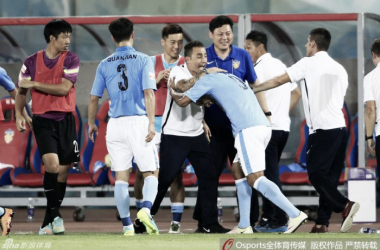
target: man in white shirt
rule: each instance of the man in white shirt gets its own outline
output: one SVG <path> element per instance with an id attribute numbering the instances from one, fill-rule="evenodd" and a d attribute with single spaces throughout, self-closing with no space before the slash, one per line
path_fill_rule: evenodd
<path id="1" fill-rule="evenodd" d="M 344 68 L 330 57 L 327 52 L 330 44 L 331 38 L 329 31 L 323 28 L 312 29 L 307 39 L 306 48 L 306 56 L 289 68 L 287 68 L 285 73 L 267 81 L 253 89 L 257 92 L 280 86 L 288 82 L 292 82 L 301 81 L 302 97 L 305 115 L 310 135 L 308 139 L 307 160 L 307 168 L 309 179 L 312 184 L 320 195 L 318 213 L 311 233 L 324 233 L 328 231 L 329 220 L 331 216 L 332 212 L 342 213 L 343 221 L 341 227 L 341 232 L 347 232 L 352 225 L 353 221 L 353 217 L 359 209 L 360 205 L 356 202 L 350 201 L 339 192 L 337 188 L 340 176 L 344 166 L 345 152 L 347 141 L 344 116 L 341 110 L 344 102 L 344 98 L 348 84 L 348 75 Z"/>
<path id="2" fill-rule="evenodd" d="M 208 126 L 203 122 L 204 114 L 204 108 L 193 104 L 183 108 L 176 104 L 170 94 L 167 94 L 166 103 L 162 119 L 162 127 L 160 151 L 160 166 L 158 192 L 151 211 L 152 215 L 156 214 L 169 187 L 181 171 L 183 163 L 187 157 L 193 165 L 199 184 L 198 193 L 199 202 L 202 208 L 202 233 L 226 233 L 230 230 L 222 227 L 217 220 L 217 187 L 218 177 L 215 169 L 212 151 L 209 145 L 211 135 Z M 184 47 L 186 63 L 184 65 L 176 66 L 171 70 L 169 78 L 178 81 L 190 78 L 200 70 L 206 68 L 207 57 L 207 53 L 197 53 L 191 54 L 199 47 L 204 45 L 191 42 Z M 173 221 L 172 224 L 175 223 L 180 227 L 179 222 Z M 174 230 L 179 233 L 179 230 Z"/>
<path id="3" fill-rule="evenodd" d="M 301 93 L 296 83 L 287 83 L 279 87 L 266 91 L 265 94 L 268 108 L 271 112 L 272 133 L 271 138 L 265 152 L 266 167 L 264 174 L 268 179 L 272 181 L 281 189 L 281 184 L 279 176 L 279 165 L 280 157 L 288 139 L 290 127 L 290 121 L 289 112 L 296 104 L 301 96 Z M 286 68 L 285 64 L 273 57 L 267 51 L 267 36 L 264 32 L 252 30 L 246 37 L 245 44 L 245 50 L 251 55 L 254 65 L 255 72 L 261 83 L 272 78 L 285 72 Z M 286 213 L 280 209 L 267 199 L 263 197 L 262 213 L 261 218 L 255 229 L 262 232 L 283 232 L 287 230 L 287 220 Z"/>
<path id="4" fill-rule="evenodd" d="M 365 76 L 363 85 L 364 91 L 364 102 L 366 106 L 365 109 L 365 125 L 366 133 L 365 138 L 367 142 L 368 151 L 374 156 L 376 155 L 376 159 L 379 164 L 380 160 L 380 124 L 379 126 L 380 118 L 380 110 L 375 103 L 380 102 L 380 87 L 379 83 L 380 75 L 380 38 L 377 38 L 372 44 L 371 48 L 372 60 L 376 68 L 369 73 Z M 375 129 L 376 143 L 376 147 L 373 137 L 373 133 Z"/>

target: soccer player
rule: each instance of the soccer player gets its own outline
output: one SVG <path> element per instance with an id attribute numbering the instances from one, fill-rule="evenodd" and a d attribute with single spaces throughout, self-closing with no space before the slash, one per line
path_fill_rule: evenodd
<path id="1" fill-rule="evenodd" d="M 192 163 L 199 183 L 198 194 L 199 203 L 202 207 L 202 233 L 225 233 L 230 230 L 224 228 L 218 223 L 217 216 L 217 183 L 218 179 L 214 166 L 213 156 L 209 146 L 210 134 L 208 127 L 203 121 L 204 113 L 203 108 L 193 104 L 183 108 L 177 105 L 169 94 L 167 97 L 163 119 L 161 142 L 159 182 L 157 196 L 152 208 L 152 214 L 156 214 L 165 195 L 170 185 L 181 170 L 184 161 L 187 157 Z M 176 78 L 176 81 L 189 78 L 197 74 L 198 71 L 206 68 L 207 55 L 204 51 L 204 45 L 198 42 L 191 42 L 185 45 L 185 54 L 186 64 L 181 66 L 177 66 L 172 69 L 170 73 L 170 78 Z M 179 225 L 174 220 L 171 227 L 171 231 L 179 233 Z M 212 70 L 220 70 L 217 67 Z M 203 51 L 199 50 L 203 47 Z"/>
<path id="2" fill-rule="evenodd" d="M 380 164 L 380 127 L 379 123 L 380 115 L 380 110 L 378 107 L 378 103 L 380 103 L 380 91 L 378 81 L 380 78 L 380 38 L 374 40 L 371 47 L 372 60 L 376 68 L 365 76 L 363 85 L 364 91 L 364 101 L 366 106 L 365 109 L 365 122 L 367 147 L 372 156 L 376 156 L 377 163 Z M 373 136 L 374 131 L 375 132 L 376 142 L 374 141 Z M 379 168 L 376 169 L 379 171 Z"/>
<path id="3" fill-rule="evenodd" d="M 168 24 L 162 29 L 161 44 L 164 49 L 163 53 L 151 57 L 154 66 L 156 79 L 157 89 L 155 93 L 156 102 L 155 115 L 155 129 L 156 133 L 155 138 L 155 142 L 159 153 L 160 151 L 160 147 L 162 120 L 166 102 L 167 104 L 167 92 L 168 94 L 167 82 L 171 69 L 178 65 L 184 65 L 185 59 L 180 55 L 183 45 L 183 32 L 182 27 L 176 24 Z M 184 206 L 185 193 L 182 181 L 182 173 L 180 170 L 170 187 L 170 199 L 172 203 L 171 207 L 172 215 L 172 220 L 169 233 L 180 233 L 180 224 Z M 141 192 L 143 181 L 142 174 L 138 170 L 134 187 L 136 202 L 136 207 L 139 211 L 142 205 L 142 192 Z M 134 224 L 135 229 L 135 233 L 142 233 L 146 231 L 142 223 L 137 219 Z M 161 168 L 160 173 L 162 170 L 162 164 L 160 163 Z"/>
<path id="4" fill-rule="evenodd" d="M 14 214 L 13 210 L 8 208 L 0 207 L 0 225 L 2 232 L 2 236 L 5 236 L 9 234 L 11 229 L 11 222 L 14 215 Z"/>
<path id="5" fill-rule="evenodd" d="M 306 51 L 306 56 L 290 67 L 286 69 L 286 72 L 259 85 L 254 87 L 254 92 L 261 91 L 280 86 L 290 81 L 292 82 L 301 81 L 302 98 L 306 120 L 309 128 L 309 134 L 307 152 L 307 170 L 309 179 L 312 184 L 320 195 L 317 217 L 310 233 L 324 233 L 328 232 L 329 220 L 331 216 L 332 212 L 342 213 L 343 220 L 341 226 L 341 232 L 347 232 L 352 225 L 354 216 L 360 208 L 360 204 L 349 200 L 339 192 L 337 188 L 340 176 L 344 167 L 344 163 L 347 140 L 346 126 L 342 108 L 344 102 L 344 98 L 348 85 L 348 76 L 346 70 L 338 63 L 331 58 L 327 52 L 331 41 L 331 35 L 329 31 L 323 28 L 317 28 L 310 31 L 307 41 L 305 45 Z"/>
<path id="6" fill-rule="evenodd" d="M 79 152 L 76 131 L 75 119 L 72 113 L 75 109 L 76 102 L 75 97 L 75 85 L 79 69 L 79 59 L 76 54 L 68 50 L 73 29 L 69 23 L 61 19 L 53 19 L 44 27 L 44 34 L 47 45 L 46 49 L 38 52 L 30 56 L 25 60 L 20 72 L 18 85 L 20 89 L 16 98 L 16 119 L 18 131 L 25 131 L 25 118 L 21 115 L 26 101 L 26 94 L 29 88 L 32 97 L 33 125 L 34 135 L 45 167 L 44 182 L 44 190 L 47 200 L 47 207 L 44 220 L 39 232 L 40 235 L 49 234 L 63 234 L 65 230 L 59 208 L 65 195 L 68 172 L 72 163 L 79 161 Z"/>
<path id="7" fill-rule="evenodd" d="M 145 226 L 148 233 L 158 235 L 159 231 L 150 214 L 150 210 L 156 196 L 158 183 L 157 179 L 159 166 L 157 151 L 153 139 L 155 135 L 154 121 L 155 99 L 154 91 L 156 87 L 154 71 L 152 61 L 147 55 L 137 51 L 133 48 L 134 36 L 133 22 L 125 18 L 120 18 L 110 23 L 109 28 L 113 40 L 117 47 L 116 52 L 103 60 L 98 66 L 90 97 L 88 110 L 89 138 L 94 142 L 94 136 L 98 129 L 95 123 L 95 117 L 99 100 L 106 88 L 110 98 L 109 121 L 107 125 L 107 131 L 106 142 L 111 162 L 111 169 L 116 172 L 115 190 L 114 192 L 116 204 L 123 226 L 123 235 L 128 236 L 134 236 L 134 229 L 130 217 L 130 199 L 128 190 L 130 173 L 133 157 L 144 179 L 144 184 L 142 189 L 143 199 L 142 207 L 136 216 Z"/>
<path id="8" fill-rule="evenodd" d="M 226 71 L 251 84 L 255 84 L 256 76 L 252 60 L 249 54 L 243 49 L 233 45 L 233 20 L 227 16 L 221 15 L 212 19 L 209 24 L 209 36 L 213 43 L 206 48 L 207 56 L 207 68 L 217 67 Z M 223 170 L 228 164 L 228 159 L 232 165 L 232 169 L 238 168 L 238 163 L 232 164 L 236 154 L 236 150 L 234 146 L 234 139 L 232 134 L 231 123 L 223 110 L 216 104 L 212 104 L 205 112 L 205 120 L 210 128 L 212 134 L 210 146 L 215 157 L 215 167 L 219 176 Z M 259 205 L 256 190 L 252 189 L 252 194 L 251 205 L 252 209 L 250 217 L 250 221 L 252 226 L 258 221 L 259 213 Z M 268 111 L 265 103 L 264 94 L 258 96 L 263 109 Z M 194 214 L 194 219 L 200 219 L 200 209 L 197 204 Z M 198 231 L 202 228 L 198 226 Z"/>
<path id="9" fill-rule="evenodd" d="M 264 173 L 266 177 L 277 185 L 281 189 L 281 185 L 279 173 L 279 165 L 280 157 L 285 146 L 289 135 L 290 123 L 289 111 L 295 106 L 301 96 L 300 91 L 296 83 L 287 83 L 278 88 L 269 90 L 265 92 L 268 109 L 271 110 L 272 134 L 268 145 L 266 149 L 265 156 L 266 167 Z M 267 36 L 264 32 L 253 30 L 246 36 L 245 45 L 246 51 L 251 55 L 255 71 L 261 83 L 286 71 L 286 66 L 280 60 L 273 57 L 267 50 Z M 285 212 L 284 212 L 268 200 L 263 197 L 262 213 L 261 218 L 255 229 L 261 232 L 283 232 L 287 230 L 287 220 Z"/>
<path id="10" fill-rule="evenodd" d="M 194 77 L 179 81 L 175 84 L 176 80 L 174 78 L 170 83 L 172 89 L 171 93 L 174 100 L 180 107 L 185 107 L 191 103 L 206 104 L 208 105 L 211 101 L 221 106 L 225 112 L 231 123 L 235 140 L 235 146 L 241 165 L 234 173 L 237 190 L 240 212 L 240 224 L 228 233 L 233 234 L 253 233 L 249 218 L 251 192 L 253 187 L 287 213 L 290 219 L 288 223 L 288 229 L 284 233 L 292 233 L 307 219 L 307 215 L 296 208 L 290 202 L 282 193 L 278 186 L 264 176 L 265 164 L 265 149 L 270 139 L 271 133 L 270 124 L 263 111 L 256 96 L 247 84 L 234 75 L 222 73 L 207 74 L 207 69 L 203 72 L 199 69 Z M 205 53 L 205 48 L 201 47 L 199 53 Z M 179 94 L 174 91 L 183 92 L 183 94 Z"/>

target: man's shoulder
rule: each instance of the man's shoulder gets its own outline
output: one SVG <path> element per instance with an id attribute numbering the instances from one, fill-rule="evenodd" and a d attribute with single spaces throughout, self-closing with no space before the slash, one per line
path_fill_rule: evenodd
<path id="1" fill-rule="evenodd" d="M 30 55 L 23 61 L 27 63 L 28 62 L 32 62 L 36 61 L 37 55 L 38 52 L 35 53 Z"/>

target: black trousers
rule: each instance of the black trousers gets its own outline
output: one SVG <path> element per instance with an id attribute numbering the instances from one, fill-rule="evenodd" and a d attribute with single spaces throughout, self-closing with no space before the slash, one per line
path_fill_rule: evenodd
<path id="1" fill-rule="evenodd" d="M 217 222 L 217 187 L 217 182 L 218 180 L 214 166 L 213 157 L 209 144 L 204 133 L 195 137 L 190 137 L 169 135 L 161 134 L 160 155 L 160 168 L 158 182 L 158 192 L 151 210 L 152 215 L 156 214 L 167 191 L 177 175 L 182 169 L 183 162 L 188 158 L 194 168 L 199 183 L 198 192 L 198 196 L 197 203 L 202 206 L 201 219 L 204 225 L 212 224 Z"/>
<path id="2" fill-rule="evenodd" d="M 210 145 L 214 158 L 216 174 L 217 174 L 218 178 L 222 172 L 228 165 L 228 160 L 232 163 L 237 153 L 237 151 L 234 146 L 234 142 L 235 140 L 232 133 L 231 129 L 225 129 L 210 127 L 212 135 Z M 251 207 L 251 215 L 250 220 L 252 226 L 258 221 L 259 213 L 259 207 L 257 191 L 252 188 Z M 201 221 L 201 214 L 202 209 L 197 202 L 194 212 L 193 219 Z M 218 183 L 217 182 L 215 187 L 216 191 L 218 187 Z"/>
<path id="3" fill-rule="evenodd" d="M 280 181 L 279 170 L 279 163 L 282 152 L 285 146 L 288 139 L 289 133 L 288 131 L 278 130 L 272 130 L 272 135 L 266 149 L 265 154 L 266 168 L 264 172 L 265 177 L 275 183 L 280 189 L 282 192 L 282 186 Z M 263 196 L 262 197 L 263 202 L 262 209 L 263 213 L 261 218 L 267 218 L 275 222 L 276 225 L 286 225 L 287 221 L 286 213 L 275 205 L 269 200 Z"/>
<path id="4" fill-rule="evenodd" d="M 345 153 L 347 142 L 347 134 L 345 128 L 335 128 L 337 129 L 323 130 L 318 130 L 309 136 L 307 152 L 307 168 L 309 179 L 311 183 L 319 194 L 320 195 L 317 216 L 315 223 L 319 225 L 324 225 L 328 226 L 332 212 L 338 213 L 343 211 L 346 205 L 349 200 L 340 193 L 337 188 L 340 176 L 344 167 Z"/>

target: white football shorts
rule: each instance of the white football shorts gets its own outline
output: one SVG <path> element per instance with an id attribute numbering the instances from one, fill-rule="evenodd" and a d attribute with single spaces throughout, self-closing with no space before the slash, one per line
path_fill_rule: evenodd
<path id="1" fill-rule="evenodd" d="M 134 157 L 134 161 L 138 166 L 138 167 L 141 172 L 154 171 L 159 168 L 159 163 L 158 156 L 154 140 L 147 143 L 145 139 L 148 133 L 148 127 L 149 121 L 146 116 L 123 116 L 125 117 L 114 118 L 110 118 L 107 127 L 106 141 L 111 163 L 111 171 L 121 171 L 130 169 L 132 166 L 132 160 Z"/>
<path id="2" fill-rule="evenodd" d="M 270 140 L 272 131 L 270 127 L 262 126 L 256 126 L 241 130 L 235 138 L 235 147 L 237 150 L 237 155 L 235 158 L 234 162 L 239 161 L 245 176 L 247 176 L 252 173 L 254 173 L 265 170 L 265 150 Z"/>

